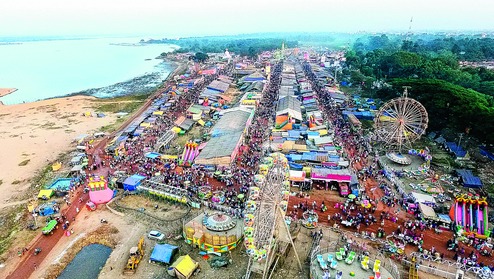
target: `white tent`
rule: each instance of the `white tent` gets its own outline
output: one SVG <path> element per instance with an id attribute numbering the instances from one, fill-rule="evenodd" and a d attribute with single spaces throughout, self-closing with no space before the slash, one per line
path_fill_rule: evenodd
<path id="1" fill-rule="evenodd" d="M 415 192 L 413 192 L 411 193 L 413 200 L 417 203 L 430 203 L 434 204 L 436 203 L 434 198 L 430 195 L 423 194 Z"/>

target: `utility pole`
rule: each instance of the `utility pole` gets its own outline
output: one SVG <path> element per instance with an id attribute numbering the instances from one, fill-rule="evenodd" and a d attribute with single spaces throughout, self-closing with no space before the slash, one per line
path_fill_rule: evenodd
<path id="1" fill-rule="evenodd" d="M 461 142 L 463 135 L 463 133 L 460 133 L 459 141 L 458 142 L 457 151 L 459 151 Z"/>

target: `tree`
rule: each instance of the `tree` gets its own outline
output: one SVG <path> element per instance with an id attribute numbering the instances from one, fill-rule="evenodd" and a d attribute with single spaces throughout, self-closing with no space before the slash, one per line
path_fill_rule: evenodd
<path id="1" fill-rule="evenodd" d="M 206 53 L 201 52 L 197 52 L 194 56 L 194 61 L 198 62 L 202 62 L 206 61 L 209 57 Z"/>

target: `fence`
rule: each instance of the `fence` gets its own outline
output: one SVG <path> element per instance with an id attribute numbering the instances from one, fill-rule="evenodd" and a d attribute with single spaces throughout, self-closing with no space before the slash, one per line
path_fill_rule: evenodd
<path id="1" fill-rule="evenodd" d="M 433 269 L 435 271 L 431 274 L 436 274 L 445 278 L 456 278 L 456 272 L 458 269 L 465 272 L 465 278 L 494 278 L 494 273 L 489 270 L 482 268 L 468 265 L 464 263 L 455 262 L 447 260 L 435 259 L 431 256 L 415 252 L 410 255 L 421 261 L 419 265 L 419 270 L 423 270 L 424 272 L 428 272 Z M 403 261 L 403 263 L 409 265 L 409 261 Z M 439 264 L 441 268 L 437 268 Z M 422 263 L 426 262 L 426 264 Z M 433 266 L 435 267 L 428 267 Z"/>
<path id="2" fill-rule="evenodd" d="M 314 261 L 317 261 L 317 255 L 320 254 L 333 253 L 337 251 L 337 248 L 342 247 L 347 244 L 345 235 L 338 229 L 333 229 L 340 235 L 337 240 L 332 241 L 325 247 L 317 247 L 311 252 L 310 257 L 310 263 L 311 269 Z M 385 269 L 390 273 L 392 277 L 397 279 L 401 278 L 399 270 L 395 263 L 389 258 L 386 258 L 383 254 L 379 252 L 378 254 L 373 255 L 369 255 L 369 261 L 373 262 L 377 259 L 381 260 L 381 267 Z M 362 251 L 362 247 L 358 246 L 353 241 L 350 245 L 350 250 L 355 251 Z"/>
<path id="3" fill-rule="evenodd" d="M 113 203 L 115 206 L 115 210 L 120 211 L 126 211 L 137 218 L 143 220 L 148 221 L 154 225 L 159 226 L 163 232 L 173 233 L 177 233 L 182 231 L 184 220 L 188 219 L 191 211 L 191 207 L 187 205 L 187 209 L 186 213 L 179 217 L 172 219 L 164 219 L 154 215 L 148 213 L 141 209 L 130 208 L 119 203 L 119 199 L 123 196 L 121 195 L 115 198 Z"/>

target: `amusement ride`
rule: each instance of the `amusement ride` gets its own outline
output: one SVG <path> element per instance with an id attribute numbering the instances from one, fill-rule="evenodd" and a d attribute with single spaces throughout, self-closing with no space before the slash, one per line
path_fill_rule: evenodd
<path id="1" fill-rule="evenodd" d="M 387 150 L 386 157 L 397 164 L 407 165 L 411 164 L 411 159 L 406 155 L 401 152 L 405 149 L 407 150 L 412 148 L 412 143 L 421 137 L 425 132 L 428 125 L 428 114 L 425 108 L 420 102 L 408 97 L 408 88 L 406 86 L 401 97 L 395 98 L 385 103 L 376 114 L 374 121 L 377 140 L 383 144 Z"/>
<path id="2" fill-rule="evenodd" d="M 285 217 L 289 195 L 288 164 L 286 157 L 280 153 L 273 153 L 270 158 L 265 158 L 264 163 L 260 167 L 260 174 L 256 175 L 256 186 L 249 188 L 249 200 L 247 201 L 246 214 L 244 221 L 244 228 L 245 244 L 249 258 L 249 262 L 246 274 L 244 278 L 246 279 L 250 278 L 252 272 L 259 274 L 264 278 L 271 278 L 273 272 L 281 256 L 285 254 L 289 245 L 294 246 L 289 227 L 290 220 Z M 294 248 L 296 258 L 301 270 L 301 263 Z"/>

